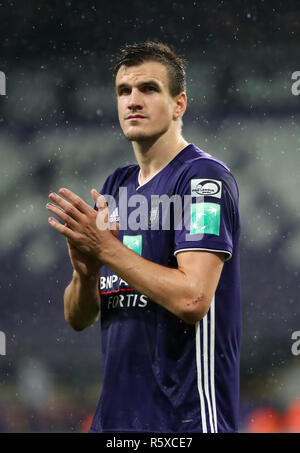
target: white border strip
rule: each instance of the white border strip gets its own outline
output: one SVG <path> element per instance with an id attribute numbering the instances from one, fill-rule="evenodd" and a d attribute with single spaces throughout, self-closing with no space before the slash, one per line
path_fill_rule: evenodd
<path id="1" fill-rule="evenodd" d="M 216 403 L 215 386 L 215 295 L 214 295 L 211 302 L 210 309 L 206 316 L 202 319 L 203 329 L 203 344 L 201 341 L 201 335 L 200 320 L 195 325 L 196 356 L 197 374 L 197 383 L 200 402 L 202 429 L 203 433 L 208 433 L 205 399 L 207 404 L 210 429 L 211 433 L 217 433 L 218 429 Z M 208 313 L 210 316 L 210 337 L 208 341 Z M 202 356 L 203 358 L 203 375 L 201 367 Z"/>
<path id="2" fill-rule="evenodd" d="M 231 259 L 232 255 L 229 251 L 225 250 L 219 250 L 204 248 L 188 248 L 184 249 L 175 250 L 174 255 L 175 257 L 177 253 L 184 251 L 201 250 L 215 252 L 226 253 L 224 254 L 228 255 L 225 261 L 229 261 L 227 260 Z"/>
<path id="3" fill-rule="evenodd" d="M 210 360 L 211 368 L 210 379 L 211 393 L 213 413 L 214 427 L 216 433 L 218 432 L 217 415 L 216 407 L 215 386 L 215 330 L 215 295 L 214 295 L 211 303 L 210 310 L 211 315 L 210 320 Z"/>
<path id="4" fill-rule="evenodd" d="M 208 354 L 208 337 L 207 318 L 207 314 L 203 319 L 203 363 L 204 385 L 204 391 L 207 403 L 209 416 L 209 419 L 211 431 L 213 434 L 215 431 L 214 426 L 212 418 L 212 413 L 210 397 L 209 390 L 209 367 L 210 363 L 211 355 Z"/>
<path id="5" fill-rule="evenodd" d="M 207 434 L 206 415 L 205 406 L 203 392 L 202 384 L 201 365 L 201 348 L 200 327 L 200 321 L 199 321 L 195 324 L 196 344 L 196 353 L 197 375 L 197 382 L 199 395 L 200 399 L 201 416 L 202 428 L 202 432 Z"/>

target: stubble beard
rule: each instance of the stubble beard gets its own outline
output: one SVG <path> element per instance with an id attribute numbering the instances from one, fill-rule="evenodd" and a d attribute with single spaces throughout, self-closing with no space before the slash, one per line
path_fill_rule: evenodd
<path id="1" fill-rule="evenodd" d="M 128 133 L 124 135 L 126 136 L 125 137 L 128 141 L 133 142 L 143 142 L 151 140 L 154 137 L 144 133 Z"/>
<path id="2" fill-rule="evenodd" d="M 149 133 L 142 131 L 133 132 L 135 131 L 130 132 L 128 131 L 124 134 L 126 139 L 131 142 L 154 142 L 167 131 L 167 127 L 156 132 Z"/>

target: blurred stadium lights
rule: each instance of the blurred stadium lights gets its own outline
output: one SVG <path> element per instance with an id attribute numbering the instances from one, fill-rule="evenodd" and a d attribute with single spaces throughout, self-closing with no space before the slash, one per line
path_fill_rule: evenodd
<path id="1" fill-rule="evenodd" d="M 4 134 L 0 137 L 0 150 L 2 158 L 0 200 L 7 215 L 1 217 L 1 233 L 0 242 L 3 253 L 12 247 L 16 239 L 34 231 L 32 240 L 36 241 L 38 235 L 48 230 L 44 205 L 49 192 L 65 185 L 79 194 L 91 204 L 90 189 L 93 185 L 100 189 L 107 174 L 114 169 L 115 162 L 119 166 L 134 162 L 132 150 L 117 128 L 90 126 L 40 129 L 32 134 L 29 141 L 25 142 Z M 206 126 L 184 122 L 184 135 L 204 149 L 229 163 L 238 180 L 243 182 L 240 186 L 240 199 L 243 222 L 243 237 L 247 239 L 247 247 L 255 249 L 272 247 L 272 242 L 279 236 L 286 219 L 299 214 L 297 198 L 290 195 L 297 193 L 300 153 L 299 130 L 299 116 L 288 119 L 258 119 L 232 118 L 216 127 Z M 292 234 L 282 241 L 283 258 L 296 266 L 300 258 L 300 247 L 295 239 L 299 238 L 300 230 L 299 222 L 295 222 Z M 294 247 L 288 246 L 291 240 Z"/>
<path id="2" fill-rule="evenodd" d="M 116 116 L 116 107 L 113 85 L 108 67 L 103 70 L 103 62 L 96 58 L 79 56 L 74 66 L 74 61 L 65 57 L 63 66 L 59 68 L 52 62 L 42 64 L 38 61 L 21 65 L 8 76 L 9 86 L 9 102 L 3 103 L 0 115 L 13 121 L 29 122 L 34 121 L 41 127 L 50 122 L 58 123 L 67 117 L 85 120 L 113 120 Z M 267 112 L 299 108 L 297 97 L 291 95 L 291 74 L 298 68 L 291 68 L 283 47 L 276 55 L 270 55 L 271 49 L 261 48 L 252 53 L 223 51 L 221 56 L 216 59 L 213 54 L 200 54 L 190 51 L 188 57 L 190 61 L 187 70 L 188 93 L 189 101 L 188 116 L 213 113 L 218 116 L 216 110 L 225 105 L 228 112 L 233 111 L 251 112 L 254 108 Z M 289 59 L 295 60 L 299 48 L 289 47 Z M 276 57 L 276 65 L 272 64 Z"/>

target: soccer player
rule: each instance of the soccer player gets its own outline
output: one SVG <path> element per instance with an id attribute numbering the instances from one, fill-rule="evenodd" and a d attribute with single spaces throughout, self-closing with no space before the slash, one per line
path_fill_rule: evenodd
<path id="1" fill-rule="evenodd" d="M 64 295 L 65 320 L 76 330 L 82 330 L 100 318 L 102 339 L 103 385 L 90 432 L 238 432 L 240 331 L 241 327 L 239 255 L 240 222 L 238 204 L 238 189 L 234 178 L 225 164 L 184 139 L 182 133 L 182 119 L 187 103 L 184 60 L 165 44 L 148 42 L 124 46 L 117 57 L 114 72 L 119 121 L 125 136 L 132 144 L 137 164 L 119 168 L 108 177 L 100 193 L 92 188 L 91 195 L 99 210 L 88 205 L 77 195 L 65 188 L 50 194 L 47 209 L 64 223 L 50 216 L 49 221 L 53 228 L 66 237 L 74 273 Z M 164 204 L 163 200 L 175 201 Z"/>

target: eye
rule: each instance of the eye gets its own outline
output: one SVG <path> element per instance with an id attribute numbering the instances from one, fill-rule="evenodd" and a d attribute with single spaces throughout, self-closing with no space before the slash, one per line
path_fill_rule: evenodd
<path id="1" fill-rule="evenodd" d="M 120 97 L 122 95 L 126 95 L 130 94 L 131 91 L 130 88 L 126 87 L 124 87 L 120 89 L 119 89 L 118 93 Z"/>
<path id="2" fill-rule="evenodd" d="M 150 92 L 157 91 L 157 88 L 155 86 L 151 85 L 145 85 L 143 88 L 144 91 L 146 92 Z"/>

